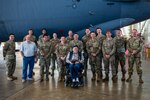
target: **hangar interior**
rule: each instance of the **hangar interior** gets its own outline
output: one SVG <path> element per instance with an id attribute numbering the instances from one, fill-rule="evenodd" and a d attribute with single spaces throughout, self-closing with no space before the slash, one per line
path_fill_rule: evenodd
<path id="1" fill-rule="evenodd" d="M 120 77 L 121 79 L 121 72 L 119 68 L 119 72 L 118 81 L 117 83 L 112 83 L 111 79 L 108 83 L 99 82 L 99 83 L 91 81 L 91 73 L 90 66 L 89 66 L 87 75 L 88 77 L 84 79 L 85 81 L 84 86 L 76 89 L 69 87 L 65 87 L 63 82 L 58 82 L 58 72 L 59 71 L 55 70 L 55 76 L 54 78 L 50 78 L 49 82 L 44 81 L 43 83 L 40 83 L 39 78 L 40 78 L 39 71 L 39 67 L 38 62 L 35 66 L 34 72 L 35 71 L 34 81 L 29 81 L 23 84 L 21 81 L 22 61 L 22 60 L 21 56 L 19 52 L 15 53 L 17 54 L 17 64 L 15 74 L 15 76 L 18 76 L 18 80 L 14 81 L 7 81 L 6 77 L 6 73 L 5 62 L 3 59 L 2 52 L 2 46 L 1 44 L 0 53 L 0 100 L 63 100 L 61 99 L 68 100 L 119 100 L 149 100 L 150 96 L 149 97 L 150 91 L 150 86 L 149 88 L 150 82 L 150 78 L 149 80 L 150 72 L 149 68 L 150 64 L 150 58 L 149 60 L 150 55 L 148 50 L 145 51 L 145 52 L 148 56 L 143 55 L 142 59 L 143 75 L 144 84 L 139 84 L 138 81 L 138 75 L 137 77 L 135 66 L 134 68 L 134 72 L 133 79 L 132 83 L 121 82 Z M 131 30 L 135 28 L 145 37 L 145 45 L 150 45 L 150 20 L 146 20 L 146 21 L 122 28 L 123 34 L 125 37 L 129 38 Z M 126 64 L 126 69 L 128 68 L 128 64 Z M 144 46 L 143 45 L 143 49 L 144 51 Z M 127 78 L 127 73 L 126 76 Z"/>

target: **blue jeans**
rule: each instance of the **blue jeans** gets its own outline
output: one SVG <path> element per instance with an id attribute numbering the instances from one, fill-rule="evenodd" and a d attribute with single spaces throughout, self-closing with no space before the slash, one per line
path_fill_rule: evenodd
<path id="1" fill-rule="evenodd" d="M 28 67 L 29 65 L 28 78 L 32 78 L 32 76 L 34 65 L 35 57 L 33 56 L 31 57 L 23 57 L 23 62 L 22 75 L 22 79 L 26 80 L 27 76 L 27 73 Z"/>
<path id="2" fill-rule="evenodd" d="M 81 64 L 69 64 L 70 71 L 71 75 L 71 78 L 74 79 L 78 78 L 78 74 Z"/>

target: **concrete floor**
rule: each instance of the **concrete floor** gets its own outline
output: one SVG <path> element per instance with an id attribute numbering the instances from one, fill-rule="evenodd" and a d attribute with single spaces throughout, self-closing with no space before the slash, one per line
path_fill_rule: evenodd
<path id="1" fill-rule="evenodd" d="M 150 100 L 150 77 L 149 79 L 150 73 L 150 60 L 148 59 L 142 60 L 143 72 L 144 72 L 143 76 L 144 84 L 139 84 L 138 82 L 138 78 L 136 72 L 134 74 L 132 83 L 121 82 L 120 77 L 121 79 L 121 72 L 119 72 L 119 79 L 117 83 L 112 83 L 111 79 L 108 83 L 98 82 L 100 83 L 95 82 L 91 82 L 91 72 L 89 68 L 88 73 L 88 77 L 85 81 L 85 86 L 77 89 L 69 87 L 65 87 L 63 82 L 58 82 L 58 72 L 59 71 L 55 70 L 55 77 L 53 78 L 50 77 L 49 83 L 45 81 L 41 83 L 39 80 L 39 68 L 37 63 L 34 70 L 35 72 L 34 81 L 27 81 L 26 83 L 22 83 L 21 80 L 21 68 L 22 60 L 19 53 L 18 55 L 17 53 L 17 67 L 15 72 L 15 76 L 18 76 L 18 80 L 14 81 L 7 81 L 6 78 L 4 63 L 1 52 L 0 55 L 0 100 L 63 100 L 113 100 Z"/>

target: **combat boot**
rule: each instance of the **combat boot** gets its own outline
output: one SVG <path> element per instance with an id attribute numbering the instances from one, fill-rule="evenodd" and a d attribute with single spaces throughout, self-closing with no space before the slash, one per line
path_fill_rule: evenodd
<path id="1" fill-rule="evenodd" d="M 54 77 L 54 69 L 52 69 L 52 71 L 51 76 Z"/>
<path id="2" fill-rule="evenodd" d="M 139 75 L 139 83 L 144 83 L 144 81 L 142 79 L 142 75 Z"/>
<path id="3" fill-rule="evenodd" d="M 101 72 L 100 72 L 100 77 L 101 81 L 103 77 L 103 73 Z"/>
<path id="4" fill-rule="evenodd" d="M 87 76 L 87 70 L 84 70 L 83 74 L 86 78 Z"/>
<path id="5" fill-rule="evenodd" d="M 132 80 L 131 75 L 132 77 L 131 73 L 126 81 L 127 82 L 131 82 Z"/>
<path id="6" fill-rule="evenodd" d="M 112 79 L 113 83 L 116 83 L 117 81 L 117 76 L 115 75 L 113 75 Z"/>
<path id="7" fill-rule="evenodd" d="M 99 82 L 100 82 L 100 74 L 96 73 L 96 81 Z"/>
<path id="8" fill-rule="evenodd" d="M 95 81 L 96 77 L 95 73 L 93 73 L 93 77 L 90 79 L 93 81 Z"/>
<path id="9" fill-rule="evenodd" d="M 122 74 L 122 76 L 121 81 L 125 81 L 126 77 L 125 79 L 125 74 Z"/>
<path id="10" fill-rule="evenodd" d="M 41 77 L 40 80 L 40 82 L 43 82 L 43 77 Z"/>
<path id="11" fill-rule="evenodd" d="M 108 82 L 109 81 L 109 77 L 107 73 L 105 77 L 103 80 L 103 82 Z"/>
<path id="12" fill-rule="evenodd" d="M 62 79 L 62 81 L 65 82 L 65 76 L 63 74 Z"/>
<path id="13" fill-rule="evenodd" d="M 7 77 L 7 80 L 12 81 L 13 81 L 12 77 Z"/>
<path id="14" fill-rule="evenodd" d="M 43 78 L 42 79 L 41 77 L 40 82 L 43 82 Z"/>
<path id="15" fill-rule="evenodd" d="M 60 75 L 58 79 L 59 82 L 63 81 L 62 80 L 62 76 Z"/>
<path id="16" fill-rule="evenodd" d="M 17 77 L 14 76 L 10 77 L 14 80 L 17 80 Z"/>
<path id="17" fill-rule="evenodd" d="M 46 81 L 49 81 L 49 78 L 47 74 L 46 79 Z"/>

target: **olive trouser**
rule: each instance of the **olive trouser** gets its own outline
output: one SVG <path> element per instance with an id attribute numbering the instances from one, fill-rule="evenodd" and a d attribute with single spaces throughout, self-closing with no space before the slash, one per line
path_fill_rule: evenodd
<path id="1" fill-rule="evenodd" d="M 91 70 L 94 75 L 96 73 L 100 75 L 100 65 L 99 60 L 100 62 L 99 55 L 95 56 L 89 55 L 89 62 L 91 66 Z"/>
<path id="2" fill-rule="evenodd" d="M 116 70 L 116 74 L 118 74 L 118 67 L 119 63 L 120 63 L 122 74 L 125 74 L 126 73 L 125 64 L 125 53 L 123 52 L 119 52 L 121 53 L 116 53 L 115 56 L 115 64 Z"/>
<path id="3" fill-rule="evenodd" d="M 110 75 L 109 74 L 109 64 L 111 64 L 112 74 L 112 76 L 115 76 L 116 74 L 115 59 L 115 56 L 113 55 L 111 56 L 109 56 L 111 57 L 107 59 L 106 57 L 103 58 L 105 71 L 106 76 Z"/>
<path id="4" fill-rule="evenodd" d="M 133 70 L 134 62 L 136 64 L 136 68 L 137 72 L 138 75 L 142 75 L 141 61 L 141 57 L 137 57 L 134 55 L 130 55 L 128 61 L 129 66 L 128 70 L 128 74 L 131 75 L 133 74 Z"/>
<path id="5" fill-rule="evenodd" d="M 8 77 L 14 76 L 13 75 L 15 71 L 16 65 L 16 59 L 15 55 L 9 55 L 11 56 L 7 55 L 5 59 L 6 59 L 6 72 Z"/>
<path id="6" fill-rule="evenodd" d="M 50 76 L 49 75 L 49 70 L 50 62 L 50 58 L 46 58 L 42 57 L 40 59 L 40 64 L 39 62 L 40 68 L 40 74 L 42 79 L 44 76 L 44 72 L 46 68 L 46 77 Z"/>

